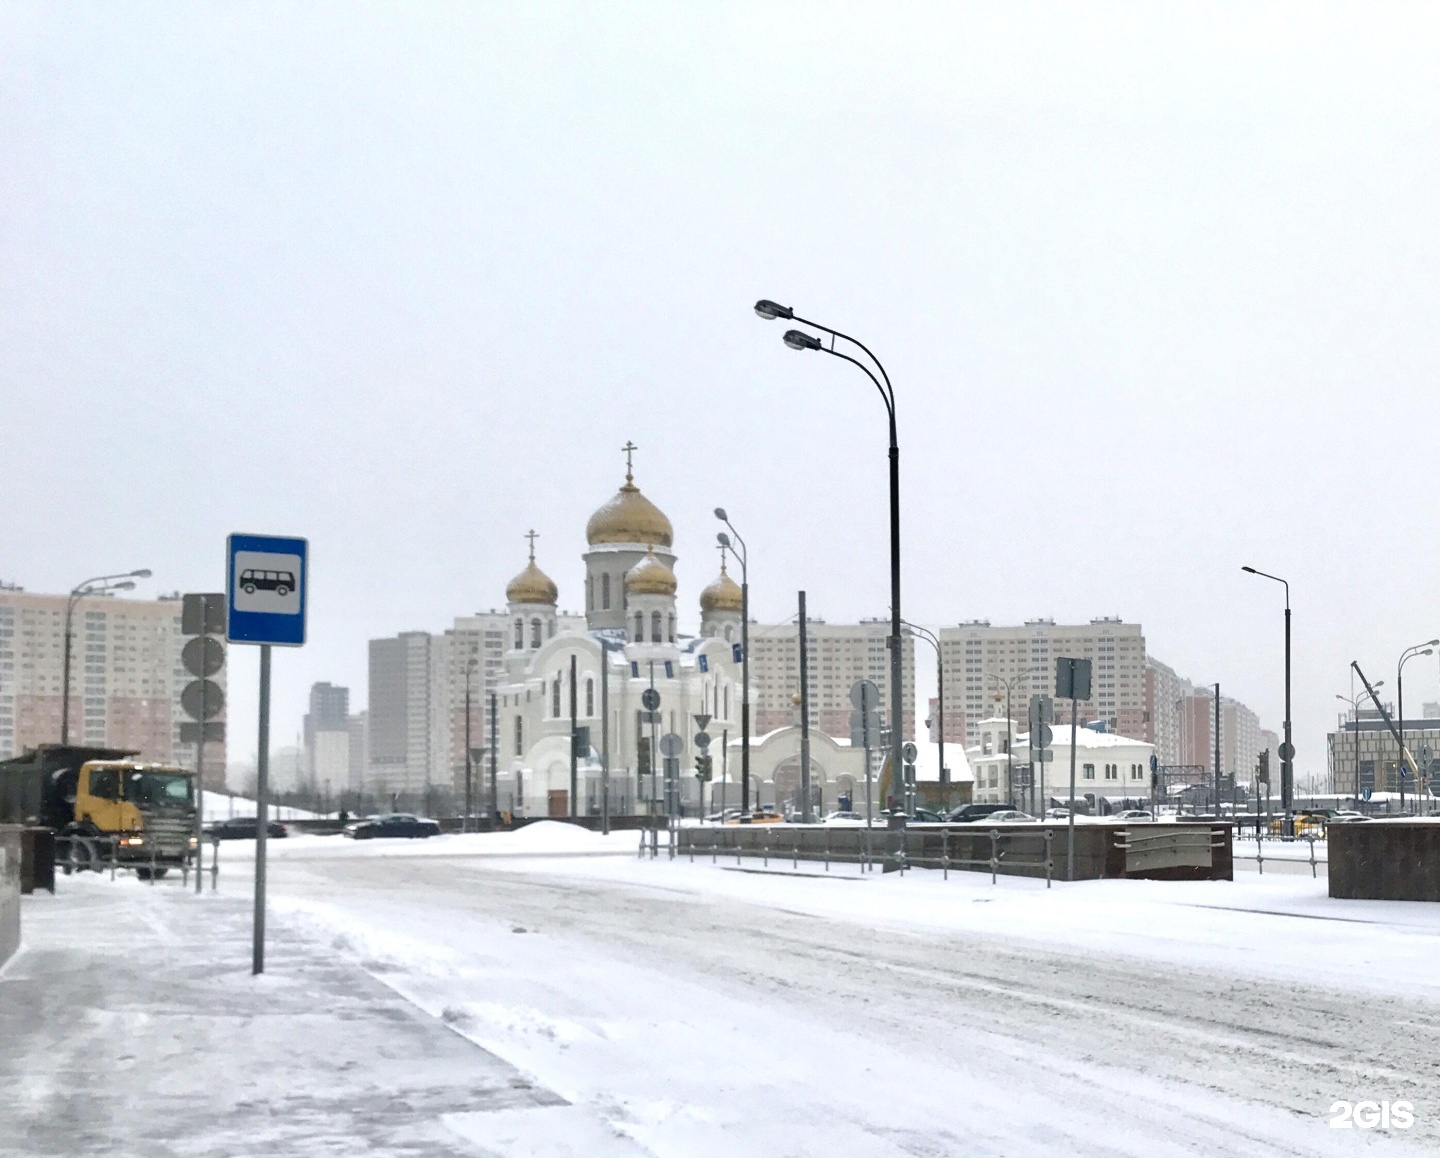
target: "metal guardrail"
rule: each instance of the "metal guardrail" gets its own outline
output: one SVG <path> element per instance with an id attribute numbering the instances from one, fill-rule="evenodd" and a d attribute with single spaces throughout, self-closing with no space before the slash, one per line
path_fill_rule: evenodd
<path id="1" fill-rule="evenodd" d="M 1264 864 L 1266 859 L 1280 863 L 1303 864 L 1308 863 L 1312 870 L 1312 878 L 1318 878 L 1318 863 L 1315 852 L 1316 843 L 1324 839 L 1313 835 L 1306 835 L 1285 839 L 1281 843 L 1291 845 L 1304 841 L 1308 844 L 1308 861 L 1291 857 L 1264 857 L 1264 846 L 1268 843 L 1282 839 L 1273 837 L 1268 841 L 1262 840 L 1256 841 L 1256 851 L 1253 855 L 1240 853 L 1232 850 L 1232 858 L 1238 860 L 1255 861 L 1260 875 L 1264 872 Z M 1328 863 L 1328 854 L 1325 863 Z"/>
<path id="2" fill-rule="evenodd" d="M 192 866 L 191 857 L 186 857 L 178 864 L 159 861 L 153 846 L 148 860 L 122 860 L 119 855 L 119 838 L 115 836 L 90 836 L 74 834 L 55 836 L 56 864 L 65 875 L 85 871 L 104 872 L 108 870 L 113 881 L 119 871 L 131 871 L 153 885 L 171 869 L 179 869 L 182 887 L 187 885 Z M 219 840 L 213 840 L 209 871 L 212 891 L 217 888 L 219 867 Z"/>
<path id="3" fill-rule="evenodd" d="M 885 865 L 886 854 L 874 850 L 874 832 L 878 832 L 883 843 L 888 830 L 863 829 L 853 851 L 833 847 L 832 829 L 822 826 L 806 828 L 788 827 L 750 829 L 747 834 L 755 841 L 755 847 L 721 841 L 715 831 L 708 843 L 700 841 L 698 832 L 691 830 L 682 852 L 688 852 L 691 863 L 708 852 L 714 864 L 722 857 L 734 857 L 738 867 L 746 857 L 760 859 L 767 869 L 770 859 L 791 860 L 792 868 L 798 870 L 800 860 L 820 861 L 828 873 L 832 863 L 858 865 L 862 873 L 874 871 L 877 864 Z M 1053 830 L 1043 830 L 1044 857 L 1018 856 L 1014 845 L 1033 841 L 1037 833 L 989 829 L 990 856 L 981 858 L 951 856 L 952 830 L 942 830 L 940 857 L 909 856 L 903 848 L 898 851 L 896 869 L 902 872 L 911 867 L 939 868 L 945 881 L 951 869 L 988 869 L 995 884 L 1003 866 L 1043 869 L 1048 889 L 1053 884 Z M 657 850 L 642 836 L 638 855 L 657 855 Z M 824 834 L 819 849 L 803 838 L 818 831 Z M 671 860 L 677 854 L 673 840 L 670 847 Z"/>

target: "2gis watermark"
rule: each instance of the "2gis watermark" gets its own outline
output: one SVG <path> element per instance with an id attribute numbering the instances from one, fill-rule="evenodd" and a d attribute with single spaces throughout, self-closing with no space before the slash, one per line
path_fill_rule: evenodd
<path id="1" fill-rule="evenodd" d="M 1413 1104 L 1405 1100 L 1360 1100 L 1356 1101 L 1335 1101 L 1329 1108 L 1329 1127 L 1336 1129 L 1357 1129 L 1402 1130 L 1411 1128 L 1415 1121 Z"/>

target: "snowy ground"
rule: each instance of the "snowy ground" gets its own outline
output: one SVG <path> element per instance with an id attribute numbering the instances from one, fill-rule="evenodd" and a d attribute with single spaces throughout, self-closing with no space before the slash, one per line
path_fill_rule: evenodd
<path id="1" fill-rule="evenodd" d="M 299 961 L 334 960 L 375 979 L 432 1019 L 477 1044 L 475 1066 L 514 1066 L 534 1093 L 525 1106 L 459 1108 L 442 1097 L 413 1105 L 418 1127 L 466 1153 L 508 1155 L 1136 1155 L 1428 1153 L 1440 1144 L 1440 905 L 1330 901 L 1322 876 L 1243 873 L 1235 883 L 1088 882 L 1045 889 L 1044 882 L 916 871 L 900 879 L 801 865 L 801 875 L 689 861 L 638 861 L 636 834 L 599 835 L 543 823 L 518 832 L 357 844 L 338 837 L 295 837 L 271 844 L 272 927 L 287 949 L 261 986 L 282 984 Z M 60 897 L 26 900 L 27 949 L 0 977 L 0 1017 L 12 979 L 55 940 L 63 953 L 84 900 L 88 921 L 106 904 L 134 936 L 149 928 L 169 955 L 209 969 L 216 953 L 242 970 L 250 844 L 232 841 L 222 849 L 220 893 L 198 903 L 175 887 L 62 881 Z M 1365 1099 L 1413 1101 L 1416 1125 L 1406 1130 L 1330 1130 L 1331 1103 Z M 323 1075 L 328 1090 L 386 1085 L 362 1060 L 355 1070 Z M 230 1067 L 264 1066 L 281 1041 L 246 1039 Z M 346 1153 L 410 1153 L 372 1129 Z M 226 929 L 221 948 L 194 949 L 208 925 Z M 317 1143 L 313 1150 L 211 1149 L 217 1153 L 331 1153 Z M 317 1138 L 345 1123 L 316 1120 Z M 4 1148 L 7 1107 L 0 1102 L 0 1154 Z"/>

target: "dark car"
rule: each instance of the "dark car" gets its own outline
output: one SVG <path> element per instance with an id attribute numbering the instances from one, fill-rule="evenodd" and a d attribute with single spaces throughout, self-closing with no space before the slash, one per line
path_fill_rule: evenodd
<path id="1" fill-rule="evenodd" d="M 440 835 L 441 829 L 436 821 L 407 814 L 386 814 L 350 824 L 344 830 L 345 835 L 354 839 L 371 839 L 381 837 L 426 838 Z"/>
<path id="2" fill-rule="evenodd" d="M 970 823 L 995 813 L 1008 810 L 1010 806 L 1002 803 L 988 804 L 978 804 L 972 803 L 960 807 L 952 811 L 946 818 L 950 823 Z"/>
<path id="3" fill-rule="evenodd" d="M 906 814 L 907 822 L 932 823 L 943 823 L 945 818 L 931 810 L 917 807 L 911 814 Z M 881 819 L 887 822 L 891 814 L 890 810 L 882 810 L 876 815 Z"/>
<path id="4" fill-rule="evenodd" d="M 256 817 L 234 817 L 205 826 L 203 830 L 206 837 L 213 840 L 256 839 L 258 830 L 258 822 Z M 275 821 L 267 821 L 267 837 L 271 839 L 288 837 L 288 831 L 284 825 Z"/>

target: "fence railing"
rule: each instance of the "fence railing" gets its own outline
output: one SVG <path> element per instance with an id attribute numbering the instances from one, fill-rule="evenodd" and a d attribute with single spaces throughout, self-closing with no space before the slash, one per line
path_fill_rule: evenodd
<path id="1" fill-rule="evenodd" d="M 1255 861 L 1258 872 L 1263 875 L 1265 862 L 1269 860 L 1277 863 L 1304 864 L 1308 863 L 1312 870 L 1312 878 L 1318 878 L 1318 863 L 1315 846 L 1324 841 L 1324 837 L 1311 834 L 1282 839 L 1274 837 L 1255 841 L 1256 851 L 1252 854 L 1239 852 L 1238 848 L 1232 849 L 1232 855 L 1235 860 Z M 1288 856 L 1265 856 L 1266 844 L 1279 843 L 1283 847 L 1293 847 L 1302 843 L 1308 845 L 1308 859 Z M 1328 855 L 1324 863 L 1328 863 Z"/>
<path id="2" fill-rule="evenodd" d="M 120 858 L 120 838 L 116 835 L 92 835 L 70 834 L 55 836 L 55 863 L 66 876 L 78 872 L 109 872 L 112 881 L 119 872 L 129 871 L 153 885 L 172 869 L 179 869 L 182 885 L 188 885 L 188 877 L 194 868 L 193 856 L 187 856 L 178 863 L 160 860 L 155 849 L 151 847 L 149 858 Z M 212 838 L 209 872 L 212 892 L 217 888 L 219 867 L 219 841 Z"/>

